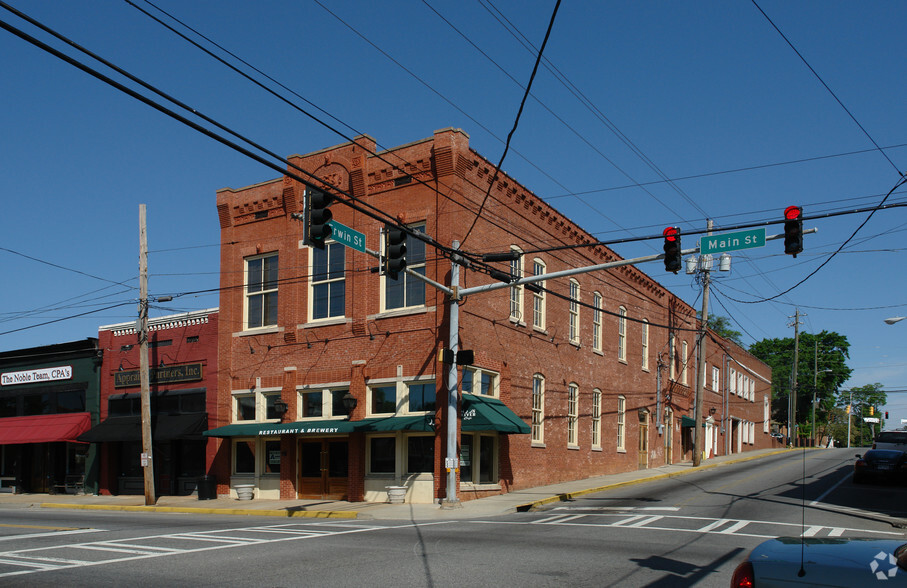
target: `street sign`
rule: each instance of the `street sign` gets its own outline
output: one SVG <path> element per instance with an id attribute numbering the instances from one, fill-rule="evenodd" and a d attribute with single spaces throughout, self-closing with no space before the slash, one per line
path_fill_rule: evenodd
<path id="1" fill-rule="evenodd" d="M 863 420 L 868 423 L 879 423 L 880 421 L 881 420 L 877 417 L 864 417 Z"/>
<path id="2" fill-rule="evenodd" d="M 765 246 L 765 228 L 757 228 L 737 232 L 704 236 L 700 238 L 700 254 L 707 254 L 738 250 L 761 247 Z"/>
<path id="3" fill-rule="evenodd" d="M 327 224 L 331 226 L 332 230 L 331 239 L 332 239 L 348 247 L 361 252 L 365 253 L 365 235 L 346 226 L 334 220 L 330 220 Z"/>

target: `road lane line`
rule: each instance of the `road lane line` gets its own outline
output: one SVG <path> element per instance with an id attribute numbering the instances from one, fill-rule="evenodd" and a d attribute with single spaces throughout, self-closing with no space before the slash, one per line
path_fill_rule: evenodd
<path id="1" fill-rule="evenodd" d="M 718 519 L 713 522 L 696 530 L 699 532 L 703 532 L 703 533 L 712 531 L 725 524 L 731 521 L 727 519 Z"/>
<path id="2" fill-rule="evenodd" d="M 847 475 L 822 494 L 817 498 L 808 504 L 811 506 L 814 506 L 819 503 L 827 496 L 838 487 L 845 481 L 852 476 L 849 472 Z"/>
<path id="3" fill-rule="evenodd" d="M 838 537 L 842 535 L 844 533 L 845 529 L 841 528 L 832 528 L 832 529 L 828 534 L 829 537 Z"/>
<path id="4" fill-rule="evenodd" d="M 636 522 L 629 525 L 624 525 L 625 527 L 632 528 L 638 528 L 643 527 L 651 523 L 655 522 L 664 518 L 662 514 L 648 517 Z"/>
<path id="5" fill-rule="evenodd" d="M 804 537 L 812 537 L 816 535 L 820 530 L 825 527 L 819 526 L 812 526 L 801 534 Z"/>
<path id="6" fill-rule="evenodd" d="M 719 533 L 726 534 L 733 534 L 748 525 L 751 521 L 738 521 L 738 522 L 723 530 Z"/>
<path id="7" fill-rule="evenodd" d="M 13 540 L 47 537 L 57 537 L 63 535 L 100 532 L 105 531 L 102 529 L 77 529 L 79 530 L 52 532 L 15 535 L 0 537 L 0 541 L 8 541 Z"/>

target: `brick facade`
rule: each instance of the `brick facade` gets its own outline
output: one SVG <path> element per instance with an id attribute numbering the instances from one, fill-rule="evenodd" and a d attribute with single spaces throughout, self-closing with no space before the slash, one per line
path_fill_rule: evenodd
<path id="1" fill-rule="evenodd" d="M 533 293 L 523 288 L 521 308 L 511 314 L 511 288 L 473 294 L 460 304 L 459 347 L 475 351 L 475 365 L 497 378 L 499 398 L 527 424 L 532 422 L 534 377 L 544 378 L 544 441 L 533 443 L 528 435 L 492 435 L 496 452 L 491 483 L 461 486 L 460 499 L 690 459 L 692 454 L 689 428 L 696 373 L 696 311 L 636 267 L 625 266 L 546 281 L 544 326 L 533 326 Z M 301 418 L 300 393 L 310 387 L 341 385 L 359 401 L 349 420 L 368 418 L 369 387 L 373 382 L 435 380 L 438 401 L 431 500 L 445 497 L 445 366 L 438 361 L 438 351 L 448 345 L 448 297 L 431 286 L 425 286 L 425 304 L 403 309 L 385 310 L 383 278 L 372 271 L 378 260 L 363 253 L 346 249 L 343 316 L 317 320 L 312 317 L 311 250 L 301 244 L 303 224 L 290 216 L 302 210 L 304 186 L 288 176 L 238 190 L 226 189 L 217 192 L 217 209 L 221 227 L 221 289 L 217 417 L 208 421 L 211 428 L 235 423 L 235 396 L 277 391 L 288 407 L 283 423 Z M 405 224 L 424 223 L 427 235 L 446 247 L 459 240 L 463 251 L 475 255 L 520 249 L 523 275 L 532 274 L 535 259 L 543 263 L 545 273 L 617 261 L 617 255 L 510 177 L 500 173 L 485 200 L 495 166 L 470 149 L 466 133 L 446 128 L 432 137 L 375 155 L 375 142 L 370 137 L 289 160 L 295 166 L 355 198 L 360 206 Z M 770 368 L 727 340 L 709 339 L 703 412 L 714 435 L 707 455 L 772 446 L 764 425 L 764 397 L 770 402 Z M 274 253 L 278 261 L 276 324 L 249 327 L 245 264 Z M 354 500 L 370 499 L 368 434 L 351 432 L 341 437 L 348 443 L 348 479 L 344 497 Z M 284 434 L 280 444 L 279 497 L 295 497 L 299 491 L 298 437 Z M 337 202 L 332 207 L 334 220 L 366 235 L 366 249 L 379 252 L 382 221 Z M 451 260 L 428 245 L 424 275 L 441 284 L 450 285 Z M 460 288 L 494 282 L 487 273 L 461 268 Z M 593 390 L 600 391 L 600 443 L 593 448 Z M 571 280 L 578 289 L 577 328 L 571 340 Z M 624 401 L 623 448 L 618 449 L 618 397 Z M 731 369 L 744 389 L 747 397 L 728 393 Z M 601 301 L 599 336 L 595 331 L 593 297 Z M 720 393 L 712 391 L 712 367 L 719 367 Z M 568 412 L 571 386 L 577 390 L 575 415 Z M 568 423 L 575 421 L 576 439 L 568 445 Z M 665 408 L 674 411 L 670 423 L 661 423 Z M 624 312 L 624 337 L 619 336 L 620 312 Z M 555 251 L 532 253 L 561 246 L 583 246 Z M 495 266 L 509 272 L 508 262 Z"/>

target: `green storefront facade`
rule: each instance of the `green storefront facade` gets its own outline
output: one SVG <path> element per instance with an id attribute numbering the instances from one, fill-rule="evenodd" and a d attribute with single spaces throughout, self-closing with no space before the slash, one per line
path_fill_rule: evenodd
<path id="1" fill-rule="evenodd" d="M 97 493 L 99 466 L 95 446 L 77 440 L 78 436 L 97 424 L 99 416 L 99 377 L 103 354 L 95 337 L 84 340 L 10 351 L 0 353 L 0 492 L 31 493 Z"/>

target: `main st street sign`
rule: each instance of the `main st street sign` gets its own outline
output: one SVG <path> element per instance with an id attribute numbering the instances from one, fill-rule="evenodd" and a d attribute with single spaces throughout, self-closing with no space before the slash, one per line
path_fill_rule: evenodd
<path id="1" fill-rule="evenodd" d="M 752 248 L 763 247 L 766 240 L 765 227 L 715 235 L 708 235 L 700 238 L 700 254 L 707 254 L 746 249 Z"/>

